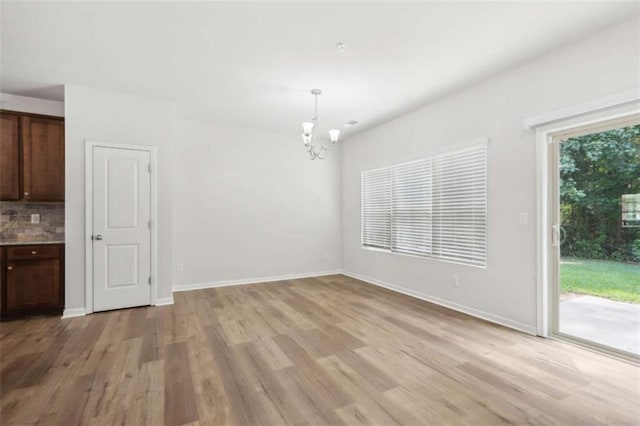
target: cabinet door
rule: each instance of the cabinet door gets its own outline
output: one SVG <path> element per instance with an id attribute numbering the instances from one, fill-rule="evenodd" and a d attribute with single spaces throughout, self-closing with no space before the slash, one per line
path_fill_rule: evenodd
<path id="1" fill-rule="evenodd" d="M 3 301 L 4 293 L 5 286 L 4 285 L 5 279 L 4 281 L 5 268 L 4 255 L 4 251 L 3 247 L 0 247 L 0 312 L 4 312 L 5 308 Z"/>
<path id="2" fill-rule="evenodd" d="M 23 198 L 27 200 L 52 201 L 64 201 L 64 178 L 65 174 L 64 159 L 64 124 L 62 120 L 29 117 L 22 116 L 21 121 L 21 130 L 23 157 Z"/>
<path id="3" fill-rule="evenodd" d="M 26 310 L 33 310 L 45 308 L 55 308 L 61 306 L 61 288 L 60 259 L 46 259 L 42 260 L 34 260 L 6 261 L 6 307 L 8 312 Z"/>
<path id="4" fill-rule="evenodd" d="M 8 114 L 2 113 L 0 116 L 0 200 L 16 200 L 20 198 L 19 177 L 19 149 L 18 116 L 13 114 Z"/>

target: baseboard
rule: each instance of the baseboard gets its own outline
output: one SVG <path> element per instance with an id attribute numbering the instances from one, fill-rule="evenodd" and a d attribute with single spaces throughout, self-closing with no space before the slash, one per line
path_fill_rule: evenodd
<path id="1" fill-rule="evenodd" d="M 188 291 L 202 289 L 223 287 L 241 285 L 254 284 L 287 280 L 294 279 L 298 279 L 340 274 L 342 270 L 333 270 L 329 271 L 317 272 L 310 273 L 294 274 L 243 279 L 208 282 L 173 286 L 173 292 Z"/>
<path id="2" fill-rule="evenodd" d="M 63 314 L 61 318 L 64 319 L 76 317 L 83 316 L 87 315 L 85 308 L 73 308 L 71 309 L 64 309 Z M 169 297 L 163 298 L 157 298 L 155 306 L 171 305 L 174 303 L 173 296 Z"/>
<path id="3" fill-rule="evenodd" d="M 358 280 L 432 303 L 504 326 L 513 329 L 529 334 L 536 335 L 536 327 L 519 322 L 460 304 L 395 285 L 387 283 L 355 273 L 342 270 L 332 270 L 320 272 L 274 276 L 256 278 L 196 283 L 177 286 L 173 286 L 173 292 L 189 291 L 193 290 L 262 283 L 305 278 L 342 274 Z M 171 302 L 162 304 L 173 304 L 173 298 L 170 298 Z M 157 305 L 161 304 L 159 299 Z"/>
<path id="4" fill-rule="evenodd" d="M 86 311 L 84 307 L 82 308 L 78 308 L 64 309 L 63 314 L 61 318 L 63 319 L 77 317 L 86 315 Z"/>
<path id="5" fill-rule="evenodd" d="M 393 291 L 429 302 L 491 322 L 529 334 L 536 335 L 537 333 L 536 327 L 522 323 L 503 317 L 483 311 L 460 304 L 409 289 L 384 282 L 352 272 L 342 271 L 341 273 L 346 276 Z"/>
<path id="6" fill-rule="evenodd" d="M 155 306 L 158 306 L 173 305 L 174 303 L 173 295 L 169 297 L 161 298 L 157 298 L 156 301 Z"/>

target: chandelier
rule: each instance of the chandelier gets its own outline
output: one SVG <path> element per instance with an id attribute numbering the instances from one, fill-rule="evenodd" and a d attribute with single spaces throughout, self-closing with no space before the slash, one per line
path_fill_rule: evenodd
<path id="1" fill-rule="evenodd" d="M 323 143 L 323 139 L 319 136 L 320 128 L 318 114 L 318 96 L 322 93 L 320 89 L 314 89 L 310 92 L 315 98 L 315 113 L 311 122 L 302 122 L 303 132 L 302 136 L 304 145 L 310 155 L 310 159 L 325 159 L 330 148 L 329 148 Z M 334 144 L 339 140 L 340 130 L 336 129 L 331 129 L 328 131 L 330 144 Z"/>

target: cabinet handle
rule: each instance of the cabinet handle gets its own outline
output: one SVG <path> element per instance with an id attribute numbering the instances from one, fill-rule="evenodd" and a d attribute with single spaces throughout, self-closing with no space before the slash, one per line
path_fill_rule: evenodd
<path id="1" fill-rule="evenodd" d="M 13 266 L 12 265 L 8 265 L 10 266 L 7 266 L 7 270 L 13 270 Z"/>
<path id="2" fill-rule="evenodd" d="M 29 196 L 29 194 L 30 193 L 26 192 L 25 191 L 24 196 Z"/>
<path id="3" fill-rule="evenodd" d="M 36 255 L 37 253 L 38 252 L 34 250 L 30 253 L 32 253 L 32 255 Z"/>

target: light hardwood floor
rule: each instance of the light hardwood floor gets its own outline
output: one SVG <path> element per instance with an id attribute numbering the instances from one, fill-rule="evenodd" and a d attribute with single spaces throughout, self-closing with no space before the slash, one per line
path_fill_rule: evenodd
<path id="1" fill-rule="evenodd" d="M 638 367 L 559 342 L 536 338 L 342 276 L 325 277 L 176 293 L 174 306 L 105 312 L 75 319 L 40 318 L 1 324 L 1 425 L 26 424 L 71 425 L 151 424 L 236 425 L 449 424 L 565 424 L 569 425 L 614 424 L 639 424 L 640 373 Z"/>

